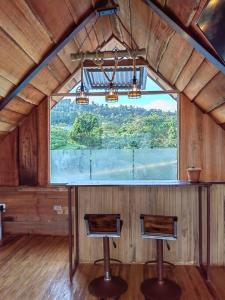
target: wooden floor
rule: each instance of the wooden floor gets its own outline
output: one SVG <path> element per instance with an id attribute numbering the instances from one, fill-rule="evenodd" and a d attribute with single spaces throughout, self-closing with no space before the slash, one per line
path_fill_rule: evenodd
<path id="1" fill-rule="evenodd" d="M 67 239 L 59 237 L 27 236 L 23 236 L 15 239 L 0 249 L 0 300 L 15 300 L 60 299 L 91 300 L 96 298 L 89 296 L 87 286 L 91 279 L 102 274 L 102 266 L 96 266 L 88 264 L 82 264 L 76 273 L 72 287 L 70 287 L 68 279 L 68 262 Z M 208 286 L 201 277 L 196 267 L 192 266 L 177 266 L 174 270 L 170 269 L 166 269 L 166 276 L 176 281 L 181 287 L 183 292 L 181 300 L 198 300 L 225 299 L 225 268 L 221 267 L 215 267 L 211 269 L 212 286 Z M 127 292 L 121 299 L 139 300 L 144 299 L 138 289 L 143 278 L 150 276 L 154 276 L 154 267 L 145 267 L 142 265 L 124 265 L 122 266 L 112 266 L 113 274 L 119 274 L 128 281 L 129 288 Z"/>

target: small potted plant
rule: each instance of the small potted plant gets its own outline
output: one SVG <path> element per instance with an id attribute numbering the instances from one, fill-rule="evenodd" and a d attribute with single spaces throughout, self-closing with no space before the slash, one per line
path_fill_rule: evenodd
<path id="1" fill-rule="evenodd" d="M 193 182 L 199 182 L 200 180 L 200 174 L 202 169 L 201 168 L 192 166 L 193 167 L 188 167 L 187 170 L 188 177 L 188 181 Z"/>

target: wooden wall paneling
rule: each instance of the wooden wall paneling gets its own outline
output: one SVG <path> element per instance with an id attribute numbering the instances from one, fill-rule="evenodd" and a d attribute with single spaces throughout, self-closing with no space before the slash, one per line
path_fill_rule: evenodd
<path id="1" fill-rule="evenodd" d="M 208 111 L 212 109 L 223 102 L 224 102 L 225 96 L 225 75 L 220 72 L 219 72 L 201 91 L 194 100 L 204 111 Z"/>
<path id="2" fill-rule="evenodd" d="M 203 180 L 217 180 L 221 181 L 225 180 L 225 159 L 224 155 L 225 139 L 225 132 L 220 126 L 213 121 L 211 117 L 201 112 L 194 104 L 190 102 L 188 98 L 181 94 L 180 99 L 180 136 L 179 163 L 180 179 L 187 179 L 186 168 L 190 166 L 202 167 L 201 178 Z"/>
<path id="3" fill-rule="evenodd" d="M 47 29 L 48 31 L 49 36 L 53 39 L 54 42 L 58 42 L 63 35 L 67 32 L 75 25 L 71 14 L 64 0 L 62 2 L 61 0 L 51 1 L 40 0 L 38 1 L 34 0 L 30 0 L 29 5 L 33 12 L 41 21 Z"/>
<path id="4" fill-rule="evenodd" d="M 150 65 L 156 70 L 158 70 L 159 64 L 165 51 L 170 40 L 175 33 L 164 21 L 159 18 L 156 14 L 152 13 L 151 23 L 149 29 L 149 38 L 147 47 L 148 51 L 147 55 L 147 59 Z"/>
<path id="5" fill-rule="evenodd" d="M 38 151 L 38 185 L 41 186 L 47 186 L 49 181 L 49 127 L 49 101 L 47 98 L 38 106 L 37 111 L 37 129 Z"/>
<path id="6" fill-rule="evenodd" d="M 212 264 L 219 264 L 224 265 L 225 263 L 225 252 L 224 248 L 225 240 L 225 236 L 224 232 L 225 224 L 224 207 L 225 203 L 225 186 L 223 185 L 216 185 L 212 187 L 211 198 L 212 196 L 213 201 L 211 205 L 212 212 L 211 227 L 211 233 L 212 245 L 213 245 L 211 254 L 211 258 Z"/>
<path id="7" fill-rule="evenodd" d="M 202 125 L 203 127 L 202 120 L 202 113 L 197 109 L 195 105 L 190 102 L 190 101 L 185 95 L 181 94 L 180 97 L 180 127 L 179 138 L 180 142 L 179 153 L 179 173 L 180 179 L 187 179 L 186 168 L 193 166 L 198 167 L 202 167 Z"/>
<path id="8" fill-rule="evenodd" d="M 30 114 L 19 128 L 19 169 L 20 185 L 38 185 L 38 153 L 37 130 L 37 111 L 33 110 L 31 114 Z"/>
<path id="9" fill-rule="evenodd" d="M 0 44 L 5 46 L 4 47 L 0 47 L 0 58 L 1 56 L 0 65 L 0 75 L 8 80 L 14 84 L 18 84 L 20 81 L 34 65 L 34 63 L 13 41 L 7 34 L 0 29 Z"/>
<path id="10" fill-rule="evenodd" d="M 202 127 L 203 135 L 203 174 L 205 180 L 225 180 L 225 159 L 224 155 L 225 141 L 225 134 L 224 130 L 213 121 L 208 115 L 204 115 Z"/>
<path id="11" fill-rule="evenodd" d="M 12 1 L 1 1 L 0 6 L 0 24 L 2 28 L 29 56 L 34 62 L 38 63 L 51 46 L 52 42 L 49 36 L 39 21 L 34 15 L 25 1 L 16 2 Z"/>
<path id="12" fill-rule="evenodd" d="M 5 226 L 4 228 L 6 233 L 17 234 L 32 234 L 68 235 L 67 224 L 67 218 L 68 214 L 67 209 L 67 189 L 62 187 L 53 187 L 41 189 L 42 188 L 23 188 L 19 187 L 14 189 L 4 188 L 0 188 L 0 196 L 6 205 L 7 209 L 5 215 Z M 53 210 L 54 205 L 62 207 L 60 214 Z"/>
<path id="13" fill-rule="evenodd" d="M 219 72 L 210 62 L 205 59 L 200 66 L 184 90 L 185 95 L 190 99 L 194 99 L 197 95 L 212 78 Z"/>
<path id="14" fill-rule="evenodd" d="M 19 184 L 18 169 L 18 142 L 17 138 L 18 134 L 18 129 L 15 129 L 15 130 L 11 132 L 5 137 L 1 140 L 0 145 L 0 159 L 1 163 L 0 172 L 0 186 L 16 186 Z"/>
<path id="15" fill-rule="evenodd" d="M 185 65 L 176 82 L 175 85 L 181 93 L 190 81 L 193 76 L 203 61 L 204 59 L 204 57 L 199 53 L 195 50 L 193 49 L 192 55 L 190 57 L 186 65 Z"/>
<path id="16" fill-rule="evenodd" d="M 5 107 L 5 108 L 21 114 L 26 115 L 27 115 L 32 111 L 35 106 L 34 104 L 29 103 L 18 97 L 14 97 Z"/>
<path id="17" fill-rule="evenodd" d="M 117 248 L 115 250 L 112 246 L 112 243 L 110 242 L 111 255 L 115 258 L 119 258 L 124 262 L 130 261 L 129 254 L 130 253 L 129 249 L 130 247 L 129 240 L 127 237 L 128 233 L 129 215 L 127 212 L 129 211 L 129 196 L 128 189 L 124 187 L 92 187 L 90 188 L 79 188 L 79 196 L 82 201 L 79 201 L 79 220 L 80 228 L 79 232 L 80 240 L 80 256 L 81 260 L 86 262 L 95 260 L 103 257 L 102 244 L 102 239 L 94 238 L 88 238 L 86 235 L 86 231 L 84 222 L 83 218 L 85 213 L 120 213 L 124 223 L 122 230 L 122 234 L 121 238 L 115 240 L 117 244 Z"/>
<path id="18" fill-rule="evenodd" d="M 179 75 L 190 57 L 193 49 L 191 45 L 183 39 L 180 35 L 176 33 L 170 40 L 167 46 L 167 48 L 163 55 L 159 65 L 159 71 L 173 86 L 176 81 Z"/>
<path id="19" fill-rule="evenodd" d="M 80 243 L 80 258 L 82 262 L 92 262 L 100 257 L 102 252 L 102 243 L 101 239 L 87 238 L 83 219 L 84 213 L 120 213 L 124 223 L 121 238 L 117 240 L 118 249 L 111 248 L 112 256 L 120 259 L 125 263 L 137 262 L 142 263 L 148 260 L 155 258 L 156 250 L 156 241 L 144 240 L 141 237 L 140 222 L 139 218 L 141 213 L 151 214 L 174 215 L 178 216 L 178 240 L 170 243 L 171 249 L 169 252 L 165 246 L 164 253 L 166 259 L 179 264 L 184 263 L 197 263 L 198 240 L 197 219 L 198 214 L 197 203 L 197 190 L 195 187 L 181 188 L 127 187 L 95 187 L 85 188 L 81 187 L 79 194 L 80 200 L 79 217 L 80 231 L 79 229 Z"/>

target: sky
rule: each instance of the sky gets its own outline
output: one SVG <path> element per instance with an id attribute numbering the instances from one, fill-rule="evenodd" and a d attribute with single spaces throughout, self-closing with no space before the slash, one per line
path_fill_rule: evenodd
<path id="1" fill-rule="evenodd" d="M 110 106 L 129 105 L 133 105 L 136 107 L 141 107 L 147 109 L 147 110 L 152 109 L 160 109 L 164 111 L 169 111 L 173 112 L 177 111 L 177 104 L 176 100 L 171 97 L 170 95 L 166 94 L 161 94 L 159 95 L 144 95 L 140 98 L 136 99 L 130 99 L 126 96 L 119 96 L 119 100 L 117 103 L 109 104 L 107 105 Z M 146 90 L 151 91 L 158 91 L 163 89 L 157 85 L 153 80 L 148 77 L 147 76 L 146 86 Z M 103 97 L 97 96 L 99 97 L 90 97 L 90 103 L 95 102 L 93 103 L 100 104 L 105 104 L 105 98 Z M 70 92 L 75 92 L 77 87 L 76 87 Z"/>

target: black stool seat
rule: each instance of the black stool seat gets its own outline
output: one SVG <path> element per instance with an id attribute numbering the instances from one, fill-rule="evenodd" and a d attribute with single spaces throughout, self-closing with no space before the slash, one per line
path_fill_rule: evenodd
<path id="1" fill-rule="evenodd" d="M 181 295 L 181 289 L 176 283 L 171 280 L 164 278 L 163 273 L 163 240 L 177 240 L 177 217 L 164 216 L 146 215 L 140 215 L 141 225 L 141 233 L 143 238 L 148 239 L 157 239 L 157 268 L 158 278 L 153 278 L 147 279 L 143 281 L 140 288 L 142 292 L 146 299 L 151 300 L 178 300 Z"/>
<path id="2" fill-rule="evenodd" d="M 90 282 L 89 287 L 89 291 L 92 295 L 101 299 L 114 298 L 116 299 L 126 292 L 127 288 L 127 282 L 120 277 L 112 276 L 110 268 L 110 259 L 109 238 L 119 238 L 121 234 L 122 221 L 119 214 L 86 214 L 84 218 L 86 223 L 87 235 L 90 237 L 99 237 L 103 238 L 104 268 L 104 276 L 96 278 Z"/>

